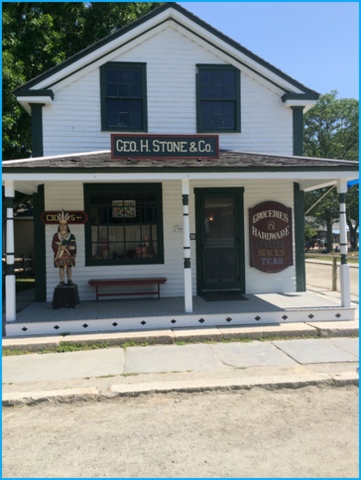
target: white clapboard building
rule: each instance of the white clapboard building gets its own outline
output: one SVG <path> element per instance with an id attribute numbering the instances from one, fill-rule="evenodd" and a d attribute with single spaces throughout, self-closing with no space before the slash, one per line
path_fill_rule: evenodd
<path id="1" fill-rule="evenodd" d="M 3 162 L 3 175 L 7 212 L 6 332 L 8 336 L 90 331 L 117 331 L 158 328 L 199 327 L 320 320 L 354 319 L 354 311 L 351 307 L 346 242 L 341 240 L 341 303 L 328 304 L 306 291 L 304 252 L 304 192 L 336 183 L 340 197 L 341 238 L 346 235 L 345 196 L 348 181 L 358 177 L 358 164 L 350 161 L 302 157 L 302 115 L 317 102 L 319 94 L 284 73 L 176 4 L 166 3 L 136 21 L 52 68 L 15 90 L 16 98 L 32 118 L 33 158 Z M 11 268 L 14 239 L 12 224 L 12 202 L 15 190 L 34 195 L 36 303 L 16 314 L 15 278 Z M 76 262 L 72 278 L 77 287 L 78 300 L 75 308 L 53 308 L 54 293 L 59 282 L 59 269 L 54 267 L 52 239 L 57 229 L 57 212 L 69 214 L 69 227 L 76 240 Z M 146 294 L 159 287 L 160 299 Z"/>

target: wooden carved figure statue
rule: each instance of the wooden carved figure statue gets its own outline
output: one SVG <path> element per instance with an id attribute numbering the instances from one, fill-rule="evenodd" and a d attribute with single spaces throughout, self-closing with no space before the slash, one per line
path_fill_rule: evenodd
<path id="1" fill-rule="evenodd" d="M 72 267 L 75 266 L 76 248 L 76 243 L 75 236 L 71 233 L 67 222 L 69 218 L 69 214 L 65 214 L 63 209 L 62 212 L 57 214 L 59 224 L 57 233 L 54 234 L 52 242 L 52 247 L 54 254 L 54 266 L 59 269 L 59 274 L 60 282 L 58 286 L 60 287 L 64 286 L 65 270 L 67 274 L 68 285 L 73 285 L 72 278 Z"/>

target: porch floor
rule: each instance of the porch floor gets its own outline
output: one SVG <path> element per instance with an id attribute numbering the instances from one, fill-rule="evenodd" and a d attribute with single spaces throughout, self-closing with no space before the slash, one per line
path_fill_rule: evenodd
<path id="1" fill-rule="evenodd" d="M 174 328 L 271 324 L 303 322 L 354 320 L 356 304 L 349 308 L 341 307 L 339 295 L 334 297 L 311 291 L 297 293 L 287 293 L 245 294 L 241 300 L 220 299 L 210 302 L 199 296 L 193 297 L 193 313 L 184 313 L 184 297 L 164 297 L 159 300 L 154 298 L 124 299 L 107 299 L 96 301 L 81 301 L 77 307 L 53 309 L 52 303 L 34 302 L 17 313 L 16 321 L 5 323 L 6 336 L 15 336 L 91 332 L 98 332 L 164 329 Z"/>

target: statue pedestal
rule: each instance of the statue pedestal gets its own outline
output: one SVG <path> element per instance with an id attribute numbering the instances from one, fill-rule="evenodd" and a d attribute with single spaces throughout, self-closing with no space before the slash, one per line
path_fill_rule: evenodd
<path id="1" fill-rule="evenodd" d="M 52 304 L 54 309 L 63 308 L 75 308 L 80 303 L 79 299 L 78 288 L 76 284 L 70 285 L 65 285 L 63 286 L 57 286 L 54 290 L 53 300 Z"/>

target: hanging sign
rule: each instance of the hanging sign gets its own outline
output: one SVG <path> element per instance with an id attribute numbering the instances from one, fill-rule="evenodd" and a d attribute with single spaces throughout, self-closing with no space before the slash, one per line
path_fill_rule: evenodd
<path id="1" fill-rule="evenodd" d="M 164 135 L 142 134 L 111 134 L 111 159 L 126 159 L 130 158 L 145 159 L 149 159 L 154 158 L 158 159 L 165 158 L 206 158 L 210 159 L 219 157 L 219 146 L 218 135 Z"/>
<path id="2" fill-rule="evenodd" d="M 278 202 L 267 201 L 249 209 L 250 247 L 250 261 L 251 267 L 254 267 L 263 272 L 270 273 L 280 272 L 293 264 L 292 245 L 292 210 Z"/>
<path id="3" fill-rule="evenodd" d="M 65 211 L 70 216 L 66 219 L 68 224 L 85 224 L 88 219 L 88 215 L 83 211 Z M 58 216 L 59 214 L 59 210 L 55 211 L 46 211 L 41 214 L 40 219 L 44 224 L 58 224 L 59 220 Z"/>

